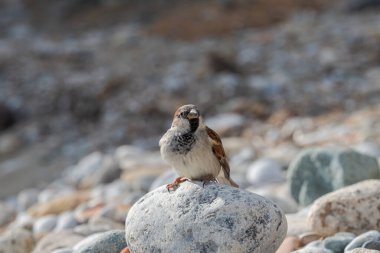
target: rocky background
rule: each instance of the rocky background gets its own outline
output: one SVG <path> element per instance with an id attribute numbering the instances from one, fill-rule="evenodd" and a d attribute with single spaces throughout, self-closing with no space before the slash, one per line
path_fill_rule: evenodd
<path id="1" fill-rule="evenodd" d="M 380 2 L 375 0 L 338 1 L 316 0 L 209 0 L 205 1 L 71 0 L 0 0 L 0 200 L 0 252 L 49 252 L 61 248 L 71 251 L 85 246 L 75 243 L 98 232 L 124 228 L 125 217 L 132 204 L 150 190 L 169 182 L 175 176 L 161 160 L 157 152 L 159 138 L 169 126 L 173 112 L 180 104 L 193 103 L 199 105 L 207 124 L 221 134 L 231 165 L 233 177 L 242 187 L 274 200 L 288 216 L 288 240 L 293 250 L 302 246 L 311 238 L 318 239 L 342 231 L 351 233 L 349 239 L 371 230 L 379 231 L 380 218 L 374 215 L 363 223 L 350 219 L 350 226 L 341 221 L 332 229 L 319 225 L 334 224 L 317 218 L 326 217 L 317 213 L 326 207 L 314 201 L 327 193 L 367 179 L 379 179 L 378 157 L 380 152 Z M 310 217 L 310 227 L 303 227 L 310 204 L 318 206 Z M 104 238 L 124 238 L 124 231 L 106 233 Z M 11 238 L 24 238 L 13 249 Z M 330 207 L 331 217 L 335 221 L 339 220 Z M 56 243 L 57 238 L 69 238 Z M 337 241 L 351 241 L 345 237 Z M 107 245 L 102 238 L 100 245 Z M 318 247 L 325 247 L 323 240 Z"/>

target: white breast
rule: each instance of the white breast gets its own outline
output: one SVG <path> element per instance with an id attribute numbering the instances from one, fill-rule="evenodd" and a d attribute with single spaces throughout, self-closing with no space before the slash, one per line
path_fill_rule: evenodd
<path id="1" fill-rule="evenodd" d="M 196 134 L 196 140 L 194 144 L 189 152 L 185 154 L 179 154 L 172 151 L 169 146 L 168 142 L 164 141 L 165 136 L 160 140 L 161 152 L 162 158 L 174 168 L 180 176 L 183 176 L 192 179 L 197 179 L 207 175 L 212 175 L 215 177 L 218 175 L 221 167 L 219 162 L 215 156 L 212 151 L 211 145 L 208 138 L 207 132 L 203 129 L 199 129 Z"/>

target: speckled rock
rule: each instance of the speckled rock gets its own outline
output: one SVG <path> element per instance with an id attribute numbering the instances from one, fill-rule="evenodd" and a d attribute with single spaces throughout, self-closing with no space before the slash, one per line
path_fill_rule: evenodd
<path id="1" fill-rule="evenodd" d="M 9 231 L 2 237 L 0 237 L 0 253 L 28 253 L 32 251 L 34 247 L 35 243 L 35 241 L 31 232 L 31 231 L 24 229 L 20 228 L 16 228 Z"/>
<path id="2" fill-rule="evenodd" d="M 128 246 L 133 253 L 145 252 L 221 252 L 229 252 L 274 253 L 285 237 L 287 228 L 285 216 L 279 208 L 270 201 L 260 196 L 246 191 L 215 183 L 208 183 L 203 187 L 201 182 L 186 182 L 181 184 L 176 190 L 168 192 L 165 185 L 147 194 L 136 203 L 129 212 L 126 221 L 126 238 Z"/>
<path id="3" fill-rule="evenodd" d="M 289 185 L 291 194 L 297 202 L 304 206 L 311 204 L 317 198 L 327 193 L 348 185 L 368 179 L 380 179 L 380 170 L 376 158 L 349 149 L 329 148 L 316 148 L 314 149 L 308 149 L 300 153 L 297 158 L 293 160 L 289 167 L 288 172 Z"/>
<path id="4" fill-rule="evenodd" d="M 369 241 L 379 241 L 380 239 L 380 232 L 373 230 L 364 233 L 358 236 L 347 245 L 344 252 L 348 252 L 356 248 L 361 248 L 363 245 L 364 244 Z"/>
<path id="5" fill-rule="evenodd" d="M 103 233 L 95 234 L 86 238 L 73 247 L 75 253 L 105 253 L 103 252 L 112 253 L 118 253 L 127 246 L 125 240 L 125 236 L 124 231 L 120 230 L 114 230 Z"/>
<path id="6" fill-rule="evenodd" d="M 380 214 L 379 210 L 380 202 L 380 180 L 368 180 L 349 186 L 328 194 L 316 200 L 309 211 L 308 220 L 308 224 L 312 230 L 322 235 L 331 235 L 341 231 L 345 231 L 359 234 L 372 229 L 379 229 L 380 219 Z"/>

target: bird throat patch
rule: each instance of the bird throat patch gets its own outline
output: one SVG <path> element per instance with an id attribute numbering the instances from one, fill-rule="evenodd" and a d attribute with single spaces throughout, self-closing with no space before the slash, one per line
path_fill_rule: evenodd
<path id="1" fill-rule="evenodd" d="M 170 148 L 171 146 L 171 150 L 173 153 L 182 154 L 186 154 L 190 151 L 192 147 L 195 142 L 195 138 L 192 132 L 188 132 L 190 133 L 180 134 L 176 135 L 172 138 Z"/>
<path id="2" fill-rule="evenodd" d="M 196 131 L 199 125 L 199 119 L 197 118 L 193 118 L 195 119 L 191 119 L 189 120 L 190 126 L 190 131 L 193 133 Z"/>

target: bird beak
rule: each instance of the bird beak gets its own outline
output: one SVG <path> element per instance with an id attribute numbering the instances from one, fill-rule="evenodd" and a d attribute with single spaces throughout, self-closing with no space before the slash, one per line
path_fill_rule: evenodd
<path id="1" fill-rule="evenodd" d="M 198 110 L 193 109 L 188 113 L 187 118 L 190 119 L 194 119 L 199 117 L 199 115 L 197 111 Z"/>

